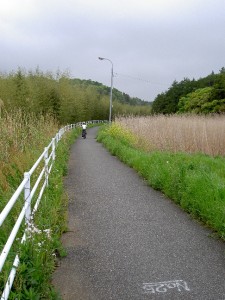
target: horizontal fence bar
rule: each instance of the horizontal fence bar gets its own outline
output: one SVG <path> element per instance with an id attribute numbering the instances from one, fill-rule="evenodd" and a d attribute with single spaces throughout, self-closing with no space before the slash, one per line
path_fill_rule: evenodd
<path id="1" fill-rule="evenodd" d="M 42 178 L 44 174 L 45 169 L 43 168 L 34 186 L 32 190 L 31 191 L 30 195 L 31 199 L 32 199 L 35 193 Z"/>
<path id="2" fill-rule="evenodd" d="M 14 241 L 19 230 L 21 224 L 25 215 L 26 207 L 27 209 L 28 203 L 27 205 L 25 204 L 17 220 L 5 245 L 1 253 L 0 258 L 0 272 L 1 272 L 6 259 L 8 255 L 12 245 Z"/>
<path id="3" fill-rule="evenodd" d="M 24 179 L 19 186 L 16 191 L 11 198 L 5 207 L 2 211 L 0 215 L 0 226 L 1 226 L 9 213 L 17 200 L 24 188 L 28 180 L 29 179 L 24 178 Z"/>
<path id="4" fill-rule="evenodd" d="M 12 285 L 14 281 L 17 269 L 17 268 L 19 265 L 19 257 L 17 254 L 16 257 L 13 263 L 13 266 L 10 273 L 4 290 L 1 297 L 1 300 L 7 300 L 9 296 L 12 286 Z"/>
<path id="5" fill-rule="evenodd" d="M 47 184 L 46 181 L 45 181 L 41 189 L 38 197 L 33 210 L 32 215 L 34 215 L 37 210 L 38 207 L 42 196 L 45 188 Z"/>
<path id="6" fill-rule="evenodd" d="M 44 151 L 35 163 L 31 169 L 30 169 L 28 173 L 31 175 L 32 175 L 35 170 L 42 160 L 48 148 L 46 147 Z"/>
<path id="7" fill-rule="evenodd" d="M 1 300 L 7 300 L 9 296 L 16 273 L 16 271 L 18 267 L 20 262 L 18 254 L 16 254 L 13 264 L 13 266 L 8 277 L 8 279 L 1 297 Z M 22 245 L 26 239 L 26 232 L 25 232 L 22 238 L 21 243 Z"/>

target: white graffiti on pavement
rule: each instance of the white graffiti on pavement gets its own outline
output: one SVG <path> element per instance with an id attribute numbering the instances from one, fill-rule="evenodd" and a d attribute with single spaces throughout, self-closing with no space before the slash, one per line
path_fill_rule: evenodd
<path id="1" fill-rule="evenodd" d="M 147 283 L 143 283 L 143 288 L 145 293 L 155 294 L 156 293 L 165 293 L 169 291 L 171 289 L 175 289 L 179 292 L 184 291 L 190 291 L 190 290 L 186 282 L 182 280 L 171 280 L 173 281 L 157 282 Z"/>

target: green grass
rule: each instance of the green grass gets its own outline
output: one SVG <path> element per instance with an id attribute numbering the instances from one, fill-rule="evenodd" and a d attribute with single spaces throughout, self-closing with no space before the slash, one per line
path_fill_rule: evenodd
<path id="1" fill-rule="evenodd" d="M 213 229 L 225 240 L 225 170 L 224 166 L 225 160 L 223 157 L 212 157 L 202 154 L 171 153 L 158 151 L 150 152 L 149 153 L 136 149 L 130 136 L 122 131 L 116 135 L 112 124 L 112 128 L 106 126 L 99 131 L 97 140 L 103 143 L 108 150 L 122 161 L 137 171 L 154 189 L 162 191 L 166 195 L 173 200 L 194 217 Z"/>
<path id="2" fill-rule="evenodd" d="M 64 135 L 57 147 L 56 156 L 56 160 L 49 178 L 49 186 L 45 191 L 34 219 L 36 231 L 32 233 L 20 250 L 20 264 L 17 271 L 17 275 L 14 282 L 12 291 L 9 299 L 25 300 L 40 299 L 60 299 L 51 284 L 51 277 L 59 257 L 66 255 L 60 241 L 61 234 L 66 230 L 67 210 L 67 198 L 63 186 L 63 177 L 67 172 L 67 166 L 70 146 L 81 132 L 78 128 Z M 0 285 L 2 291 L 7 277 L 7 270 L 11 267 L 7 263 L 0 277 Z M 15 248 L 13 252 L 15 253 Z"/>

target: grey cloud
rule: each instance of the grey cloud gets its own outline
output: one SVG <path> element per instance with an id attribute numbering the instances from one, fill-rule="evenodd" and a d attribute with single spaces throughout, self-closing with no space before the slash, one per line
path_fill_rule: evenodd
<path id="1" fill-rule="evenodd" d="M 9 23 L 4 32 L 0 32 L 0 43 L 2 58 L 1 70 L 5 71 L 15 69 L 20 66 L 30 69 L 39 65 L 43 70 L 70 69 L 72 76 L 94 80 L 110 85 L 110 65 L 97 59 L 98 56 L 107 57 L 113 61 L 115 72 L 129 76 L 116 75 L 115 80 L 115 87 L 131 95 L 152 101 L 158 93 L 166 90 L 175 79 L 180 80 L 185 77 L 194 78 L 208 75 L 213 69 L 216 73 L 224 65 L 224 53 L 225 43 L 224 36 L 225 20 L 224 16 L 225 2 L 221 0 L 213 1 L 208 0 L 186 1 L 171 1 L 171 8 L 166 0 L 154 1 L 130 1 L 130 7 L 127 1 L 108 1 L 107 6 L 103 6 L 104 1 L 96 0 L 95 5 L 90 1 L 69 1 L 40 1 L 36 3 L 37 8 L 32 10 L 32 15 L 27 11 L 26 16 L 22 15 L 16 18 L 8 17 L 3 18 Z M 137 5 L 140 3 L 147 6 L 145 8 Z M 0 29 L 3 21 L 0 16 Z"/>

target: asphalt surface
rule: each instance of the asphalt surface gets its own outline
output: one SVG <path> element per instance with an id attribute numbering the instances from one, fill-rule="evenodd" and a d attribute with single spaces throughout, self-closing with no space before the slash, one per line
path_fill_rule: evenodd
<path id="1" fill-rule="evenodd" d="M 87 140 L 79 138 L 73 146 L 71 152 L 68 175 L 65 180 L 65 186 L 69 196 L 68 226 L 69 230 L 63 237 L 63 242 L 68 254 L 61 262 L 54 275 L 53 282 L 64 300 L 130 300 L 163 299 L 174 300 L 178 299 L 219 300 L 225 299 L 225 244 L 217 239 L 210 237 L 211 232 L 193 220 L 177 206 L 159 192 L 152 190 L 136 172 L 122 163 L 115 157 L 111 156 L 95 139 L 97 128 L 93 128 L 88 130 Z"/>

